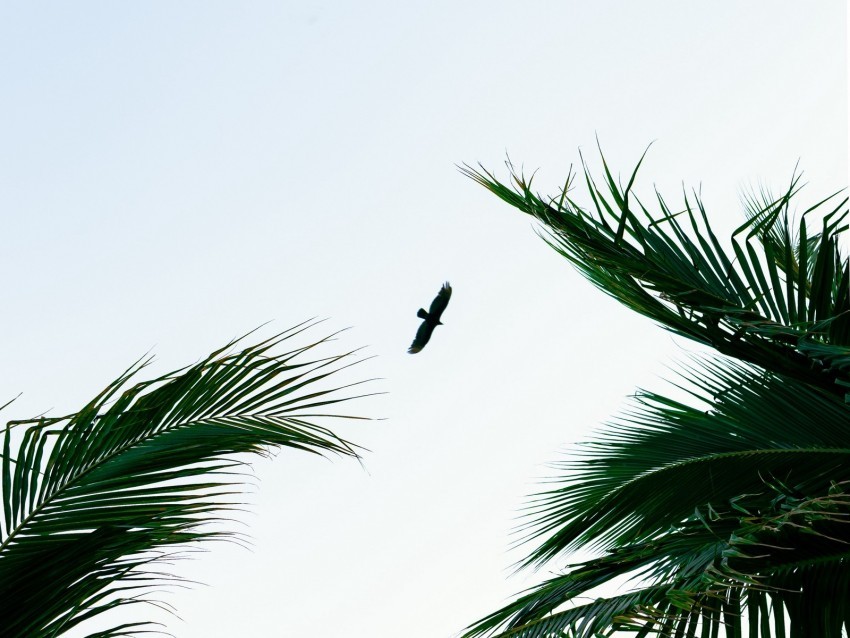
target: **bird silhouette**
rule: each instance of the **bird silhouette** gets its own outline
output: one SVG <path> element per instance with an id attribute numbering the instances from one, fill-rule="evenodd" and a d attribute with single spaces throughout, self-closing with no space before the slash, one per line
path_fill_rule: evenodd
<path id="1" fill-rule="evenodd" d="M 451 285 L 448 282 L 444 283 L 439 292 L 431 304 L 428 312 L 421 308 L 417 312 L 418 317 L 424 320 L 418 329 L 414 340 L 407 353 L 414 354 L 420 352 L 429 341 L 434 329 L 439 325 L 443 325 L 440 319 L 449 302 L 452 292 Z"/>

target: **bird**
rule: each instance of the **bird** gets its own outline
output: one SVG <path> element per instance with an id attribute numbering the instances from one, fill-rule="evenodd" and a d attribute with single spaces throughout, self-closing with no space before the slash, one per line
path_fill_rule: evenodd
<path id="1" fill-rule="evenodd" d="M 443 325 L 440 319 L 449 302 L 452 293 L 452 289 L 449 282 L 445 282 L 431 304 L 428 312 L 420 307 L 416 316 L 424 320 L 418 329 L 415 338 L 407 353 L 414 354 L 420 352 L 429 341 L 433 331 L 438 325 Z"/>

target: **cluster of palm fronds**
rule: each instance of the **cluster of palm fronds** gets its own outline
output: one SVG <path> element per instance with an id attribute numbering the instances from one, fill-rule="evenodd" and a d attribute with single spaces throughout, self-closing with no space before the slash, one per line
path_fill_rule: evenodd
<path id="1" fill-rule="evenodd" d="M 5 637 L 36 638 L 57 636 L 80 623 L 119 606 L 147 599 L 151 591 L 174 578 L 160 571 L 164 560 L 202 540 L 234 538 L 232 532 L 211 523 L 224 521 L 241 500 L 239 485 L 247 473 L 239 453 L 261 454 L 280 447 L 357 457 L 357 448 L 312 421 L 328 416 L 333 404 L 350 399 L 322 382 L 331 374 L 347 365 L 353 352 L 322 358 L 303 358 L 327 339 L 281 352 L 289 340 L 311 326 L 302 324 L 269 340 L 234 352 L 234 343 L 194 365 L 147 382 L 128 383 L 147 363 L 135 364 L 80 411 L 67 417 L 11 422 L 6 426 L 2 455 L 3 514 L 0 525 L 0 634 Z M 101 638 L 139 634 L 150 624 L 143 622 L 125 623 L 88 635 Z"/>
<path id="2" fill-rule="evenodd" d="M 521 637 L 607 636 L 619 632 L 681 636 L 793 636 L 839 637 L 850 625 L 850 411 L 846 397 L 850 383 L 850 264 L 839 248 L 839 236 L 846 228 L 846 198 L 833 206 L 829 197 L 793 219 L 791 207 L 799 188 L 799 178 L 776 200 L 763 193 L 746 200 L 748 216 L 725 248 L 713 232 L 700 196 L 685 194 L 683 210 L 674 212 L 657 192 L 654 215 L 632 192 L 637 167 L 625 188 L 616 182 L 603 159 L 605 188 L 601 190 L 583 164 L 584 181 L 593 205 L 586 211 L 571 196 L 572 175 L 556 198 L 545 198 L 533 191 L 531 182 L 509 164 L 512 180 L 506 185 L 484 169 L 463 168 L 463 172 L 513 206 L 542 222 L 547 242 L 607 294 L 673 332 L 716 349 L 723 357 L 693 361 L 685 386 L 694 399 L 689 405 L 655 393 L 639 392 L 634 409 L 611 424 L 563 466 L 564 477 L 533 500 L 525 534 L 539 543 L 524 563 L 536 567 L 583 547 L 596 550 L 600 557 L 568 568 L 471 627 L 465 636 L 495 635 Z M 632 591 L 582 604 L 580 598 L 593 588 L 623 577 L 634 578 Z"/>

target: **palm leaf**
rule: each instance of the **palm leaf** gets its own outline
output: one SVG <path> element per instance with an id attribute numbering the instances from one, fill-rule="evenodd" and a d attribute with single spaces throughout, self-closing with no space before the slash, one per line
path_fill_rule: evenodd
<path id="1" fill-rule="evenodd" d="M 490 171 L 464 166 L 461 171 L 505 201 L 543 222 L 545 240 L 595 285 L 630 308 L 653 319 L 671 331 L 717 349 L 721 353 L 814 384 L 842 396 L 844 391 L 830 370 L 796 351 L 797 340 L 828 335 L 832 322 L 841 321 L 840 333 L 847 333 L 849 300 L 847 287 L 838 286 L 833 273 L 842 271 L 846 260 L 840 253 L 837 238 L 846 228 L 844 224 L 846 198 L 824 215 L 817 242 L 809 240 L 805 217 L 835 198 L 829 197 L 802 214 L 796 245 L 776 243 L 783 237 L 789 203 L 799 190 L 796 176 L 783 196 L 758 208 L 731 237 L 732 255 L 727 254 L 711 227 L 703 203 L 697 194 L 685 195 L 683 211 L 673 212 L 656 192 L 660 212 L 653 216 L 636 197 L 637 211 L 629 206 L 628 191 L 634 181 L 634 173 L 626 189 L 621 189 L 606 170 L 606 185 L 611 200 L 598 188 L 585 165 L 584 171 L 595 212 L 585 211 L 568 193 L 574 177 L 567 178 L 567 186 L 555 197 L 542 197 L 531 190 L 531 182 L 511 166 L 510 185 L 500 182 Z M 678 221 L 682 216 L 688 223 L 690 232 Z"/>
<path id="2" fill-rule="evenodd" d="M 788 587 L 790 576 L 826 564 L 839 564 L 850 559 L 846 528 L 850 518 L 850 501 L 836 485 L 837 478 L 850 479 L 846 442 L 847 404 L 828 393 L 770 374 L 756 374 L 746 366 L 718 362 L 689 377 L 705 394 L 693 393 L 713 408 L 706 411 L 651 393 L 639 393 L 636 407 L 562 465 L 563 485 L 538 495 L 529 507 L 532 518 L 524 528 L 529 538 L 545 538 L 527 560 L 529 564 L 544 564 L 576 547 L 603 549 L 604 557 L 568 569 L 566 573 L 548 582 L 473 626 L 467 636 L 479 636 L 502 629 L 508 636 L 556 636 L 558 630 L 591 637 L 614 618 L 646 624 L 647 592 L 654 592 L 652 602 L 670 618 L 670 591 L 694 600 L 728 594 L 729 589 Z M 629 595 L 591 605 L 579 605 L 562 613 L 557 610 L 592 589 L 622 576 L 647 580 L 653 584 L 635 600 Z M 691 605 L 679 605 L 677 622 L 691 614 L 706 615 Z"/>
<path id="3" fill-rule="evenodd" d="M 809 486 L 816 495 L 827 490 L 832 482 L 850 479 L 850 448 L 847 444 L 847 425 L 850 421 L 850 407 L 834 395 L 779 375 L 761 372 L 749 366 L 720 361 L 703 363 L 686 377 L 703 406 L 691 406 L 651 392 L 639 392 L 635 409 L 603 430 L 596 440 L 582 445 L 569 461 L 558 465 L 567 479 L 564 485 L 537 495 L 528 511 L 532 517 L 525 528 L 533 538 L 547 537 L 527 559 L 528 565 L 540 564 L 580 546 L 605 548 L 651 538 L 687 517 L 694 509 L 709 504 L 718 507 L 730 498 L 762 491 L 771 499 L 765 480 L 774 475 L 795 486 Z"/>
<path id="4" fill-rule="evenodd" d="M 592 213 L 579 206 L 570 195 L 574 176 L 555 197 L 542 198 L 510 163 L 511 181 L 506 185 L 485 169 L 461 168 L 467 176 L 543 224 L 545 240 L 602 291 L 675 333 L 712 347 L 726 357 L 695 361 L 680 387 L 692 396 L 687 404 L 652 392 L 638 392 L 635 407 L 561 464 L 551 487 L 533 497 L 521 526 L 522 540 L 538 542 L 523 564 L 541 566 L 581 548 L 602 552 L 599 558 L 571 567 L 470 627 L 467 637 L 490 635 L 526 637 L 606 636 L 619 631 L 676 636 L 742 636 L 746 625 L 750 636 L 785 636 L 786 622 L 793 637 L 813 635 L 837 636 L 849 623 L 850 500 L 842 489 L 850 480 L 847 434 L 850 421 L 850 265 L 839 249 L 839 236 L 846 228 L 846 198 L 830 210 L 824 208 L 834 195 L 806 210 L 795 224 L 788 211 L 800 188 L 797 173 L 785 193 L 775 200 L 765 192 L 746 198 L 747 220 L 734 231 L 726 249 L 712 229 L 699 194 L 685 195 L 683 209 L 675 212 L 657 192 L 658 213 L 653 213 L 632 193 L 635 171 L 624 189 L 616 182 L 603 157 L 605 192 L 599 188 L 582 160 Z M 625 576 L 637 583 L 637 588 L 621 596 L 577 604 L 589 590 Z M 822 212 L 819 227 L 809 229 L 813 214 Z M 821 582 L 838 583 L 829 592 Z"/>
<path id="5" fill-rule="evenodd" d="M 236 341 L 196 364 L 149 381 L 130 383 L 148 362 L 136 363 L 78 412 L 65 417 L 11 422 L 5 428 L 2 464 L 3 515 L 0 526 L 0 615 L 4 620 L 3 636 L 34 638 L 56 636 L 85 621 L 117 607 L 148 599 L 149 592 L 174 578 L 156 571 L 156 565 L 202 540 L 235 538 L 234 534 L 209 523 L 226 521 L 241 499 L 240 485 L 247 468 L 237 455 L 247 453 L 266 455 L 272 448 L 289 447 L 313 453 L 358 457 L 356 448 L 314 420 L 334 415 L 334 404 L 354 398 L 341 389 L 326 386 L 327 377 L 350 364 L 354 351 L 323 358 L 304 358 L 332 337 L 276 353 L 311 325 L 301 324 L 271 339 L 235 351 Z M 149 626 L 143 621 L 115 626 L 90 636 L 135 635 Z"/>

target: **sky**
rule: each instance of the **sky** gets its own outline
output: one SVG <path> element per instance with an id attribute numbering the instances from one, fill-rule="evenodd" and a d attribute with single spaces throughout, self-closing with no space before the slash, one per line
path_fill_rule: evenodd
<path id="1" fill-rule="evenodd" d="M 847 20 L 843 0 L 734 2 L 616 1 L 246 2 L 81 2 L 0 2 L 0 275 L 3 291 L 0 396 L 22 395 L 5 413 L 6 419 L 73 412 L 140 356 L 156 354 L 150 375 L 181 367 L 265 322 L 261 337 L 316 316 L 327 320 L 310 332 L 316 337 L 347 327 L 331 350 L 364 347 L 369 360 L 348 373 L 387 394 L 349 404 L 347 411 L 380 420 L 339 425 L 338 433 L 368 449 L 363 461 L 324 460 L 289 450 L 254 463 L 257 479 L 244 496 L 250 510 L 238 519 L 253 541 L 250 549 L 217 544 L 177 571 L 204 584 L 166 595 L 178 616 L 149 612 L 180 638 L 307 635 L 354 638 L 451 637 L 549 572 L 511 574 L 524 549 L 510 549 L 519 509 L 556 462 L 619 410 L 638 386 L 661 390 L 691 346 L 619 306 L 586 282 L 536 236 L 534 223 L 458 173 L 457 164 L 481 164 L 505 178 L 505 155 L 537 176 L 540 190 L 554 192 L 581 154 L 598 171 L 597 137 L 611 168 L 628 175 L 649 143 L 653 143 L 636 183 L 638 194 L 657 188 L 673 203 L 685 187 L 700 188 L 713 224 L 723 234 L 742 220 L 740 196 L 749 187 L 786 187 L 798 162 L 807 183 L 800 206 L 848 185 Z M 431 344 L 415 357 L 406 353 L 418 325 L 416 314 L 448 279 L 455 293 Z M 118 614 L 125 621 L 149 609 Z"/>

